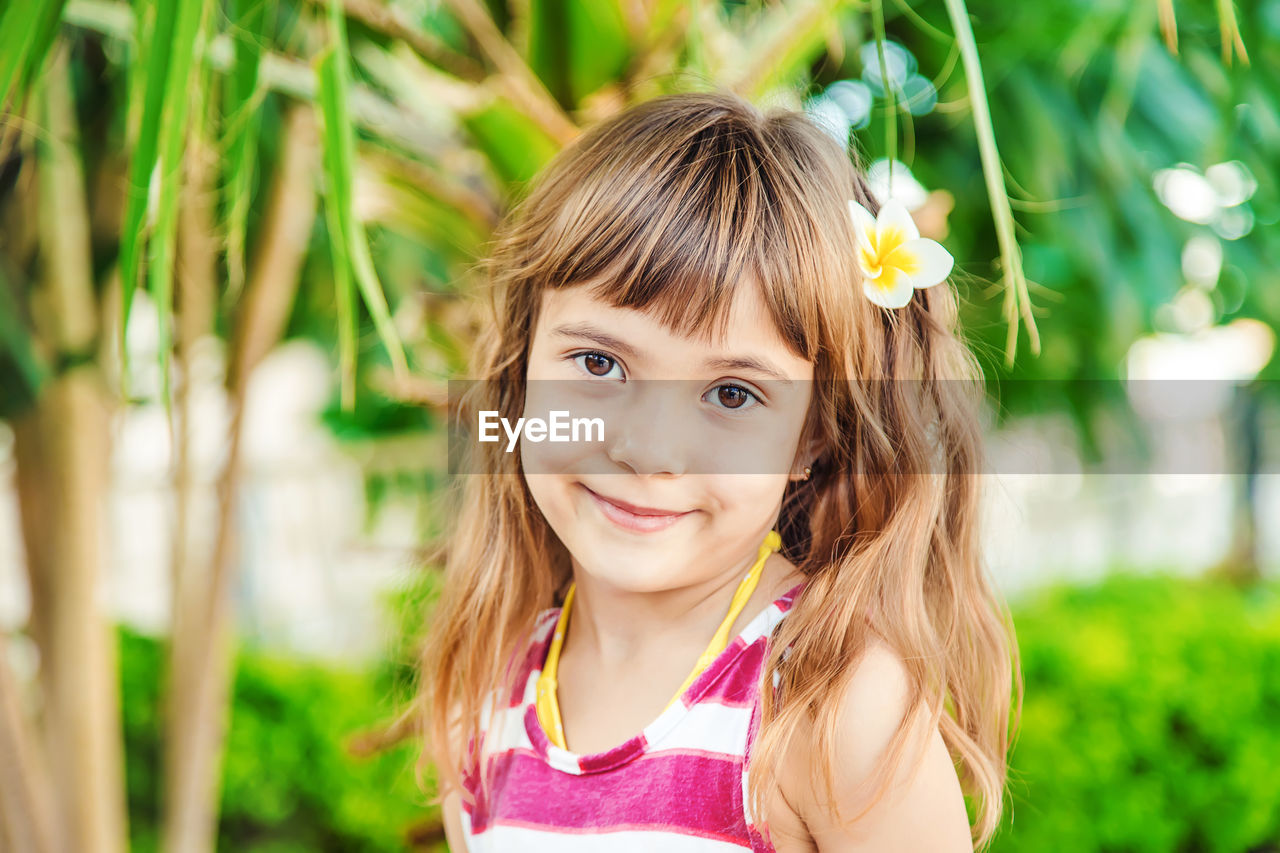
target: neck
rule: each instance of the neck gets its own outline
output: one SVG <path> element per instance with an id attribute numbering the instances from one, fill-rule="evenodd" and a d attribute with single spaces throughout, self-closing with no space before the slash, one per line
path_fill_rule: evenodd
<path id="1" fill-rule="evenodd" d="M 701 646 L 708 642 L 725 617 L 737 587 L 757 558 L 757 550 L 754 546 L 748 555 L 713 578 L 674 589 L 640 593 L 626 590 L 592 577 L 574 563 L 576 589 L 570 614 L 566 646 L 571 641 L 579 652 L 583 651 L 609 665 L 631 661 L 648 652 L 689 644 Z"/>

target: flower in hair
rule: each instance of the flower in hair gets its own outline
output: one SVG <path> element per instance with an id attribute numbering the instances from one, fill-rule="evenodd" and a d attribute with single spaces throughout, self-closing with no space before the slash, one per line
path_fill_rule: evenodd
<path id="1" fill-rule="evenodd" d="M 921 237 L 911 215 L 901 201 L 891 198 L 881 206 L 878 216 L 874 216 L 856 200 L 849 200 L 849 209 L 853 220 L 857 243 L 857 261 L 863 277 L 863 292 L 870 301 L 885 308 L 901 308 L 910 301 L 914 289 L 928 287 L 943 281 L 951 272 L 954 260 L 951 254 L 936 241 Z"/>

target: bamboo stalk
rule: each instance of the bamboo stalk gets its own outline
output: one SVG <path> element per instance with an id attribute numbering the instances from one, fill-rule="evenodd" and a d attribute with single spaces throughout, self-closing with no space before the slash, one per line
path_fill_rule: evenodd
<path id="1" fill-rule="evenodd" d="M 317 135 L 310 108 L 296 105 L 287 112 L 281 136 L 281 154 L 264 219 L 261 247 L 252 265 L 233 334 L 226 381 L 231 412 L 227 460 L 218 482 L 217 537 L 207 572 L 184 571 L 174 618 L 169 664 L 170 692 L 166 700 L 170 750 L 166 757 L 164 849 L 186 853 L 208 853 L 213 849 L 233 650 L 230 593 L 236 570 L 236 509 L 238 505 L 244 407 L 249 375 L 282 334 L 296 291 L 316 212 L 315 186 Z"/>
<path id="2" fill-rule="evenodd" d="M 0 631 L 0 767 L 6 768 L 0 775 L 0 841 L 8 841 L 9 849 L 34 853 L 53 853 L 57 848 L 53 807 L 53 793 L 47 767 L 39 753 L 37 734 L 27 719 L 20 700 L 20 687 L 10 666 L 6 638 Z"/>
<path id="3" fill-rule="evenodd" d="M 110 853 L 126 850 L 127 840 L 115 635 L 98 607 L 98 586 L 104 571 L 105 500 L 108 472 L 109 420 L 104 387 L 92 362 L 65 369 L 42 396 L 37 414 L 44 445 L 53 537 L 46 567 L 51 594 L 41 604 L 49 609 L 40 617 L 47 646 L 40 649 L 47 749 L 58 798 L 58 818 L 71 850 Z M 46 337 L 60 353 L 85 356 L 96 333 L 96 306 L 90 262 L 89 222 L 65 49 L 57 49 L 49 66 L 42 99 L 47 136 L 39 145 L 39 241 L 51 311 Z"/>
<path id="4" fill-rule="evenodd" d="M 192 455 L 193 412 L 192 365 L 196 343 L 202 338 L 213 334 L 217 300 L 217 262 L 219 246 L 215 224 L 215 178 L 219 158 L 210 141 L 206 123 L 208 116 L 206 105 L 215 101 L 210 98 L 194 108 L 193 124 L 185 159 L 186 184 L 178 219 L 178 262 L 175 267 L 176 318 L 175 355 L 176 376 L 174 417 L 171 424 L 174 451 L 175 522 L 171 562 L 171 612 L 177 612 L 180 577 L 200 559 L 191 550 L 191 533 L 200 523 L 194 516 L 199 490 Z M 209 83 L 207 74 L 198 91 L 206 94 Z"/>

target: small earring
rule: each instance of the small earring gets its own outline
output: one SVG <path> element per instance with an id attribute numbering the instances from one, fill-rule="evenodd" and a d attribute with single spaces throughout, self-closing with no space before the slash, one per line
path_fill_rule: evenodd
<path id="1" fill-rule="evenodd" d="M 807 480 L 810 478 L 812 470 L 810 466 L 805 466 L 804 471 L 804 475 L 803 480 Z"/>

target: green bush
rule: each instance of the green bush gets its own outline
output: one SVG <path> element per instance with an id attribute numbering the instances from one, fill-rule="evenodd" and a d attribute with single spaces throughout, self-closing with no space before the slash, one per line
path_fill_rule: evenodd
<path id="1" fill-rule="evenodd" d="M 1242 591 L 1222 583 L 1171 577 L 1116 574 L 1091 587 L 1056 587 L 1013 609 L 1026 678 L 1023 726 L 1011 757 L 1011 789 L 1005 823 L 992 848 L 996 851 L 1280 851 L 1280 590 L 1269 584 Z"/>
<path id="2" fill-rule="evenodd" d="M 392 702 L 373 674 L 358 673 L 244 651 L 238 657 L 224 770 L 218 850 L 281 853 L 324 851 L 405 851 L 406 829 L 435 815 L 413 778 L 414 745 L 406 744 L 369 759 L 353 759 L 342 746 L 351 733 L 374 726 L 393 712 Z M 163 646 L 156 640 L 122 629 L 121 658 L 127 783 L 133 851 L 158 850 L 159 793 L 161 789 L 161 708 Z"/>
<path id="3" fill-rule="evenodd" d="M 1171 577 L 1116 574 L 1093 586 L 1054 587 L 1014 607 L 1026 688 L 1022 729 L 1014 748 L 1006 818 L 993 846 L 993 851 L 1280 851 L 1280 588 L 1264 585 L 1243 592 L 1220 583 Z M 404 851 L 406 828 L 434 815 L 412 779 L 413 745 L 406 745 L 366 762 L 348 757 L 341 747 L 347 735 L 385 718 L 411 687 L 412 636 L 435 589 L 430 584 L 402 592 L 392 604 L 403 640 L 367 675 L 242 651 L 238 659 L 222 796 L 221 851 Z M 131 828 L 136 852 L 157 850 L 161 647 L 157 641 L 124 630 L 121 651 Z"/>

